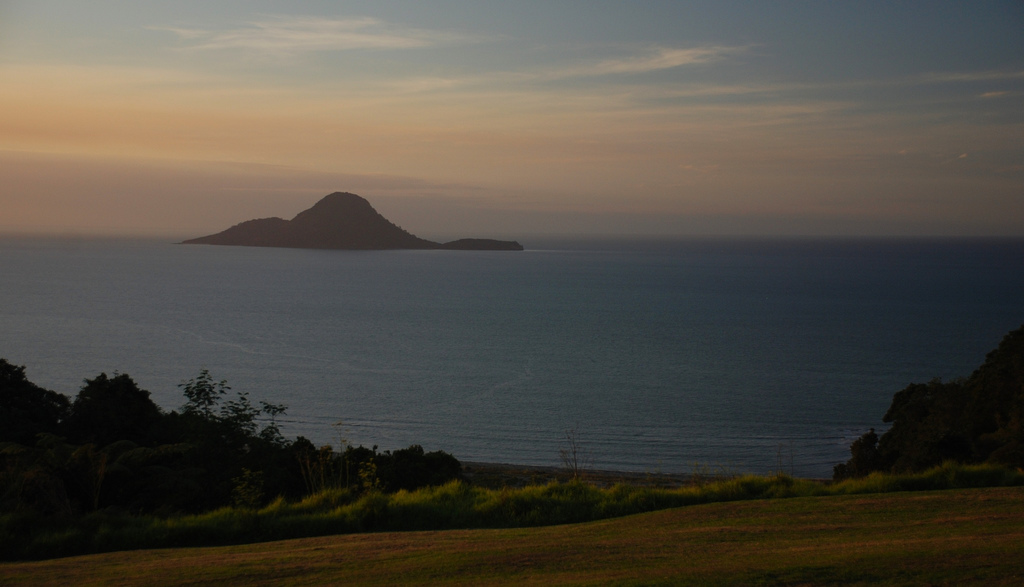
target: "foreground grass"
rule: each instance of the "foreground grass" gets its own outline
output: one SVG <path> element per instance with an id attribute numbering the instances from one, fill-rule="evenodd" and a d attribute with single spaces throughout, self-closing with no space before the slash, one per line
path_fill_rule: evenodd
<path id="1" fill-rule="evenodd" d="M 1019 487 L 773 499 L 699 505 L 588 523 L 530 528 L 377 533 L 301 539 L 239 546 L 170 549 L 109 553 L 44 561 L 0 564 L 0 584 L 145 584 L 149 586 L 215 582 L 225 584 L 457 584 L 518 583 L 554 585 L 597 583 L 636 584 L 960 584 L 1011 585 L 1024 581 L 1024 488 Z"/>
<path id="2" fill-rule="evenodd" d="M 327 491 L 294 504 L 279 500 L 260 510 L 227 508 L 200 515 L 170 517 L 138 516 L 101 512 L 73 519 L 45 518 L 29 513 L 0 515 L 0 555 L 7 560 L 39 559 L 132 549 L 225 545 L 351 533 L 478 528 L 515 528 L 586 522 L 684 506 L 746 500 L 830 496 L 901 491 L 1024 485 L 1024 472 L 991 467 L 949 464 L 917 475 L 881 475 L 830 485 L 781 475 L 766 477 L 749 475 L 697 486 L 670 489 L 624 485 L 603 489 L 581 482 L 559 483 L 513 489 L 485 489 L 458 482 L 413 492 L 355 494 L 342 490 Z"/>

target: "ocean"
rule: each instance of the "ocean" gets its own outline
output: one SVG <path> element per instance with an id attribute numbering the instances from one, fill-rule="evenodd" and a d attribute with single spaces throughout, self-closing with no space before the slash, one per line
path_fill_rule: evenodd
<path id="1" fill-rule="evenodd" d="M 287 437 L 304 436 L 316 443 L 377 445 L 382 451 L 417 444 L 467 460 L 558 466 L 567 431 L 575 430 L 592 469 L 685 473 L 693 470 L 764 473 L 779 470 L 805 477 L 830 477 L 833 464 L 847 460 L 849 443 L 872 426 L 879 430 L 893 394 L 910 383 L 969 375 L 1007 332 L 1024 324 L 1024 240 L 554 240 L 524 241 L 524 252 L 422 251 L 332 251 L 181 245 L 156 240 L 0 237 L 0 356 L 26 368 L 28 378 L 38 384 L 74 397 L 86 377 L 126 372 L 166 410 L 185 402 L 177 385 L 205 370 L 251 398 L 289 406 L 281 426 Z"/>

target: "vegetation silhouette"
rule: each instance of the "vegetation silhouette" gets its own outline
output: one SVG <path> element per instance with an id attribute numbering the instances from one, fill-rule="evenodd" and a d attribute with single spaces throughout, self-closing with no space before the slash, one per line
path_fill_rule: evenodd
<path id="1" fill-rule="evenodd" d="M 900 473 L 926 470 L 948 461 L 963 463 L 990 463 L 1019 468 L 1024 467 L 1024 325 L 1005 335 L 997 348 L 987 354 L 985 362 L 968 377 L 944 382 L 938 379 L 910 385 L 895 394 L 891 405 L 882 420 L 892 425 L 880 438 L 873 428 L 851 444 L 851 460 L 834 467 L 834 478 L 838 480 L 865 476 L 877 471 Z"/>
<path id="2" fill-rule="evenodd" d="M 163 515 L 203 512 L 230 505 L 258 508 L 277 497 L 299 499 L 314 492 L 342 487 L 354 492 L 409 490 L 461 478 L 461 464 L 452 456 L 441 451 L 427 452 L 417 445 L 393 452 L 349 446 L 338 454 L 329 446 L 318 448 L 302 437 L 290 442 L 283 437 L 275 419 L 286 412 L 286 406 L 262 401 L 255 406 L 244 391 L 230 396 L 228 382 L 215 380 L 206 369 L 179 386 L 186 400 L 178 411 L 164 412 L 128 374 L 100 375 L 86 380 L 74 400 L 35 385 L 25 377 L 25 369 L 0 358 L 0 513 L 27 511 L 46 516 L 77 516 L 100 510 Z"/>

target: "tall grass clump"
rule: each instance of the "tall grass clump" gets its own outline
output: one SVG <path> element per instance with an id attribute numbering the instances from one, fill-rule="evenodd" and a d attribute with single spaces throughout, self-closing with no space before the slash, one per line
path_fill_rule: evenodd
<path id="1" fill-rule="evenodd" d="M 1024 471 L 1004 467 L 992 464 L 976 464 L 970 465 L 948 461 L 939 466 L 919 473 L 894 474 L 875 472 L 863 478 L 845 480 L 830 487 L 830 494 L 883 493 L 901 491 L 913 491 L 959 489 L 1002 486 L 1024 486 Z"/>
<path id="2" fill-rule="evenodd" d="M 578 479 L 563 483 L 554 482 L 541 486 L 530 486 L 519 489 L 488 490 L 485 494 L 485 498 L 476 508 L 480 522 L 492 527 L 534 526 L 571 523 L 597 519 L 604 490 L 597 488 Z"/>
<path id="3" fill-rule="evenodd" d="M 476 507 L 481 495 L 480 490 L 460 481 L 452 481 L 441 486 L 426 488 L 414 491 L 403 490 L 391 495 L 387 505 L 389 513 L 386 519 L 386 527 L 396 529 L 468 528 L 480 526 L 476 512 Z"/>

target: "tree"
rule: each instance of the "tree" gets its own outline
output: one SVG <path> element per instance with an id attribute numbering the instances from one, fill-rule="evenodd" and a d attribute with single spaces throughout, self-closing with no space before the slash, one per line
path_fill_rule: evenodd
<path id="1" fill-rule="evenodd" d="M 182 406 L 182 414 L 188 417 L 201 419 L 221 426 L 221 433 L 230 435 L 235 440 L 244 443 L 255 436 L 278 445 L 286 443 L 280 432 L 275 419 L 286 412 L 287 406 L 283 404 L 274 404 L 260 400 L 260 408 L 254 407 L 248 397 L 248 392 L 236 392 L 235 398 L 228 400 L 215 411 L 221 400 L 231 388 L 227 384 L 226 380 L 215 382 L 207 369 L 202 369 L 198 376 L 178 385 L 188 401 Z M 259 431 L 258 420 L 261 414 L 268 416 L 270 421 L 263 429 Z"/>
<path id="2" fill-rule="evenodd" d="M 865 475 L 873 470 L 904 472 L 921 470 L 936 466 L 947 460 L 968 463 L 992 462 L 1024 468 L 1024 325 L 1004 336 L 998 347 L 986 355 L 986 361 L 968 377 L 945 381 L 934 379 L 925 384 L 914 383 L 896 393 L 882 421 L 892 424 L 889 430 L 877 440 L 877 450 L 872 449 L 873 440 L 868 433 L 851 446 L 852 459 L 834 469 L 836 477 Z"/>
<path id="3" fill-rule="evenodd" d="M 225 380 L 214 382 L 208 370 L 203 368 L 198 376 L 178 385 L 182 390 L 188 401 L 182 406 L 182 413 L 192 415 L 198 415 L 208 419 L 214 419 L 213 408 L 219 403 L 220 399 L 230 388 Z"/>
<path id="4" fill-rule="evenodd" d="M 72 404 L 67 422 L 67 434 L 73 441 L 81 443 L 92 443 L 103 446 L 119 440 L 129 440 L 142 444 L 151 444 L 154 440 L 154 434 L 163 411 L 151 400 L 149 391 L 140 389 L 128 374 L 117 374 L 112 378 L 103 373 L 92 379 L 87 379 Z"/>
<path id="5" fill-rule="evenodd" d="M 33 447 L 12 443 L 0 444 L 0 462 L 3 466 L 3 473 L 0 478 L 0 511 L 11 511 L 26 509 L 46 514 L 70 515 L 75 511 L 74 500 L 67 483 L 68 465 L 76 448 L 56 435 L 41 433 Z"/>
<path id="6" fill-rule="evenodd" d="M 248 509 L 258 509 L 263 503 L 265 499 L 264 487 L 265 483 L 264 475 L 262 471 L 252 471 L 247 468 L 243 468 L 241 474 L 232 480 L 234 484 L 232 491 L 232 503 L 237 507 Z"/>
<path id="7" fill-rule="evenodd" d="M 580 434 L 577 426 L 565 431 L 565 447 L 559 451 L 559 456 L 563 464 L 570 473 L 574 480 L 582 478 L 584 472 L 589 465 L 589 456 L 581 440 Z"/>
<path id="8" fill-rule="evenodd" d="M 235 399 L 229 400 L 220 408 L 220 419 L 234 435 L 241 439 L 248 439 L 257 435 L 258 425 L 256 420 L 260 413 L 251 403 L 246 392 L 237 392 Z"/>
<path id="9" fill-rule="evenodd" d="M 965 387 L 965 381 L 960 379 L 944 382 L 937 378 L 925 384 L 912 384 L 895 394 L 892 404 L 883 418 L 883 422 L 891 423 L 892 427 L 879 441 L 879 467 L 898 472 L 921 470 L 936 466 L 947 460 L 966 462 L 971 461 L 970 441 L 964 428 L 963 415 L 971 398 Z"/>
<path id="10" fill-rule="evenodd" d="M 247 392 L 237 391 L 230 398 L 227 393 L 231 389 L 225 380 L 216 381 L 205 368 L 198 376 L 179 384 L 187 401 L 182 407 L 180 415 L 174 414 L 175 425 L 180 431 L 182 441 L 194 447 L 190 455 L 192 465 L 201 472 L 201 480 L 208 490 L 202 506 L 213 507 L 239 498 L 236 490 L 243 485 L 246 492 L 255 487 L 256 478 L 266 495 L 301 495 L 303 468 L 280 431 L 276 418 L 287 411 L 286 405 L 262 401 L 255 407 Z"/>
<path id="11" fill-rule="evenodd" d="M 24 366 L 15 366 L 0 357 L 0 442 L 9 441 L 27 445 L 34 444 L 36 435 L 40 433 L 56 433 L 61 422 L 67 417 L 70 410 L 70 401 L 66 396 L 40 387 L 26 379 Z"/>
<path id="12" fill-rule="evenodd" d="M 276 417 L 285 413 L 288 407 L 283 404 L 273 404 L 260 400 L 261 412 L 270 418 L 270 422 L 260 431 L 260 437 L 264 440 L 273 444 L 280 445 L 286 444 L 286 441 L 281 433 L 276 421 Z"/>
<path id="13" fill-rule="evenodd" d="M 852 443 L 851 448 L 851 458 L 847 463 L 837 464 L 834 468 L 834 479 L 838 480 L 863 477 L 881 468 L 880 456 L 878 450 L 879 437 L 872 427 L 870 430 Z"/>
<path id="14" fill-rule="evenodd" d="M 987 355 L 985 363 L 969 377 L 967 386 L 972 398 L 963 415 L 965 423 L 965 434 L 971 438 L 972 459 L 977 460 L 986 460 L 1017 467 L 1024 467 L 1024 326 L 1004 336 L 999 346 Z"/>

